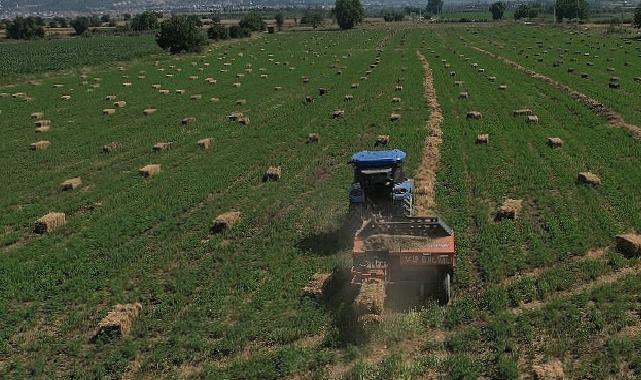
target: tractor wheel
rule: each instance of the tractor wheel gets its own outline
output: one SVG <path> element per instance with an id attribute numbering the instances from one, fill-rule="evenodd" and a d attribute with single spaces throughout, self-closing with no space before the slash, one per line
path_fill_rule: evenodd
<path id="1" fill-rule="evenodd" d="M 414 212 L 414 208 L 413 197 L 408 197 L 403 200 L 403 214 L 405 217 L 409 217 L 413 216 Z"/>
<path id="2" fill-rule="evenodd" d="M 445 305 L 449 304 L 450 300 L 451 293 L 450 284 L 450 273 L 446 273 L 443 277 L 442 283 L 441 286 L 441 290 L 439 300 L 440 305 Z"/>

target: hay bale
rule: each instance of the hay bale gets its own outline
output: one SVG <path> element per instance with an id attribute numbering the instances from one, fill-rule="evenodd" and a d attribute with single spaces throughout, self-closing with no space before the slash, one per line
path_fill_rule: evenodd
<path id="1" fill-rule="evenodd" d="M 309 133 L 307 139 L 307 144 L 318 143 L 319 143 L 320 139 L 320 134 L 318 133 Z"/>
<path id="2" fill-rule="evenodd" d="M 162 88 L 163 87 L 159 84 L 155 84 L 151 86 L 153 87 L 151 88 L 158 90 Z"/>
<path id="3" fill-rule="evenodd" d="M 399 85 L 398 84 L 395 88 L 395 91 L 402 91 L 403 89 L 403 87 Z"/>
<path id="4" fill-rule="evenodd" d="M 206 78 L 206 82 L 207 82 L 212 85 L 218 83 L 216 82 L 218 81 L 213 78 Z"/>
<path id="5" fill-rule="evenodd" d="M 326 88 L 319 88 L 319 96 L 322 96 L 328 93 L 328 89 Z"/>
<path id="6" fill-rule="evenodd" d="M 237 211 L 231 211 L 218 215 L 214 220 L 210 228 L 210 233 L 215 234 L 220 233 L 232 227 L 240 221 L 242 214 Z"/>
<path id="7" fill-rule="evenodd" d="M 464 83 L 464 81 L 454 81 L 454 85 L 457 87 L 463 87 Z"/>
<path id="8" fill-rule="evenodd" d="M 610 81 L 608 84 L 609 88 L 614 89 L 619 89 L 620 87 L 620 83 L 617 81 Z"/>
<path id="9" fill-rule="evenodd" d="M 38 120 L 34 122 L 35 128 L 48 127 L 52 126 L 51 125 L 51 121 L 49 120 Z"/>
<path id="10" fill-rule="evenodd" d="M 190 76 L 187 78 L 191 81 L 193 81 L 199 79 L 199 77 L 197 76 Z"/>
<path id="11" fill-rule="evenodd" d="M 352 83 L 351 86 L 352 89 L 357 89 L 359 87 L 359 83 Z"/>
<path id="12" fill-rule="evenodd" d="M 102 111 L 103 115 L 111 115 L 115 113 L 116 111 L 117 110 L 110 108 L 106 108 L 108 109 L 103 109 Z"/>
<path id="13" fill-rule="evenodd" d="M 117 97 L 118 96 L 112 95 L 110 95 L 105 97 L 105 101 L 116 101 Z"/>
<path id="14" fill-rule="evenodd" d="M 123 82 L 122 85 L 124 87 L 131 87 L 132 85 L 132 83 L 130 82 Z"/>
<path id="15" fill-rule="evenodd" d="M 148 116 L 156 112 L 157 110 L 154 108 L 148 108 L 143 110 L 143 114 L 146 116 Z"/>
<path id="16" fill-rule="evenodd" d="M 392 103 L 399 103 L 401 102 L 401 98 L 399 97 L 393 97 L 392 99 Z"/>
<path id="17" fill-rule="evenodd" d="M 119 142 L 114 141 L 110 143 L 103 146 L 103 152 L 106 153 L 110 153 L 114 151 L 118 150 L 122 148 L 122 144 Z"/>
<path id="18" fill-rule="evenodd" d="M 449 75 L 451 76 L 449 77 L 454 77 L 456 76 L 456 72 L 454 71 L 450 71 Z"/>
<path id="19" fill-rule="evenodd" d="M 144 168 L 139 169 L 139 174 L 144 177 L 147 178 L 157 174 L 161 171 L 161 165 L 159 164 L 149 164 L 142 167 Z"/>
<path id="20" fill-rule="evenodd" d="M 34 232 L 38 234 L 42 234 L 51 232 L 66 223 L 66 214 L 59 212 L 49 212 L 49 213 L 39 218 L 35 223 Z"/>
<path id="21" fill-rule="evenodd" d="M 94 341 L 99 337 L 113 338 L 114 337 L 124 337 L 129 335 L 134 322 L 142 310 L 142 306 L 139 302 L 134 304 L 117 304 L 100 322 L 92 338 Z"/>
<path id="22" fill-rule="evenodd" d="M 616 241 L 617 248 L 620 252 L 629 257 L 641 256 L 641 234 L 622 234 L 615 237 Z"/>
<path id="23" fill-rule="evenodd" d="M 238 121 L 245 116 L 244 115 L 242 112 L 231 112 L 227 117 L 228 120 L 231 121 Z"/>
<path id="24" fill-rule="evenodd" d="M 375 147 L 381 146 L 385 146 L 389 143 L 390 137 L 390 135 L 378 134 L 375 141 Z"/>
<path id="25" fill-rule="evenodd" d="M 153 151 L 159 152 L 160 151 L 170 150 L 172 144 L 169 142 L 159 142 L 153 145 Z"/>
<path id="26" fill-rule="evenodd" d="M 174 93 L 181 95 L 186 93 L 186 90 L 182 89 L 178 89 L 174 91 L 176 92 Z"/>
<path id="27" fill-rule="evenodd" d="M 332 112 L 332 118 L 336 119 L 337 118 L 342 118 L 344 116 L 345 112 L 346 111 L 338 109 Z"/>
<path id="28" fill-rule="evenodd" d="M 244 99 L 240 99 L 235 102 L 237 106 L 238 105 L 244 105 L 248 102 Z"/>
<path id="29" fill-rule="evenodd" d="M 282 88 L 281 86 L 275 86 L 274 89 L 275 91 L 279 91 L 283 89 Z"/>
<path id="30" fill-rule="evenodd" d="M 33 119 L 40 119 L 44 118 L 44 112 L 34 112 L 29 116 Z"/>
<path id="31" fill-rule="evenodd" d="M 589 78 L 589 74 L 585 73 L 582 73 L 580 74 L 581 78 L 585 79 Z"/>
<path id="32" fill-rule="evenodd" d="M 492 81 L 496 81 L 497 78 L 494 76 L 490 76 L 489 75 L 488 80 Z"/>
<path id="33" fill-rule="evenodd" d="M 347 95 L 344 97 L 344 101 L 351 101 L 353 100 L 353 96 L 351 95 Z"/>
<path id="34" fill-rule="evenodd" d="M 281 177 L 281 170 L 280 166 L 270 166 L 266 172 L 263 177 L 263 182 L 272 181 L 278 181 Z"/>
<path id="35" fill-rule="evenodd" d="M 244 125 L 248 125 L 250 124 L 250 120 L 249 117 L 245 116 L 242 117 L 238 119 L 238 123 Z"/>
<path id="36" fill-rule="evenodd" d="M 401 118 L 401 114 L 397 113 L 391 113 L 390 117 L 390 121 L 399 121 Z"/>
<path id="37" fill-rule="evenodd" d="M 316 299 L 322 298 L 325 289 L 331 277 L 331 273 L 325 272 L 319 272 L 314 274 L 310 280 L 303 289 L 304 296 Z"/>
<path id="38" fill-rule="evenodd" d="M 580 172 L 577 177 L 578 182 L 581 183 L 589 185 L 599 185 L 602 183 L 601 182 L 600 178 L 596 175 L 590 172 Z"/>
<path id="39" fill-rule="evenodd" d="M 480 73 L 484 73 L 485 71 L 485 69 L 483 68 L 479 68 L 478 71 Z"/>
<path id="40" fill-rule="evenodd" d="M 469 119 L 477 120 L 482 119 L 482 116 L 481 112 L 477 111 L 470 111 L 466 113 L 466 118 Z"/>
<path id="41" fill-rule="evenodd" d="M 306 104 L 310 104 L 314 102 L 315 99 L 314 98 L 310 96 L 306 96 L 305 98 L 305 102 Z"/>
<path id="42" fill-rule="evenodd" d="M 61 191 L 65 191 L 74 190 L 79 187 L 82 183 L 80 176 L 75 178 L 73 178 L 63 181 L 60 186 Z"/>
<path id="43" fill-rule="evenodd" d="M 41 140 L 30 144 L 30 149 L 33 150 L 43 150 L 47 149 L 50 145 L 50 142 L 46 140 Z"/>
<path id="44" fill-rule="evenodd" d="M 469 96 L 468 92 L 459 92 L 458 98 L 461 99 L 468 99 L 469 97 Z"/>
<path id="45" fill-rule="evenodd" d="M 563 145 L 563 140 L 559 138 L 555 137 L 551 137 L 547 138 L 547 143 L 549 147 L 554 148 L 561 148 Z"/>
<path id="46" fill-rule="evenodd" d="M 497 88 L 499 88 L 499 90 L 506 90 L 508 88 L 507 85 L 501 85 Z"/>
<path id="47" fill-rule="evenodd" d="M 353 310 L 359 321 L 360 321 L 368 315 L 382 316 L 384 307 L 385 297 L 385 285 L 383 281 L 375 280 L 370 280 L 370 281 L 363 283 L 360 288 L 359 292 L 353 303 Z"/>
<path id="48" fill-rule="evenodd" d="M 126 101 L 118 101 L 114 103 L 114 107 L 118 108 L 122 108 L 126 107 L 127 103 Z"/>
<path id="49" fill-rule="evenodd" d="M 478 134 L 476 140 L 476 144 L 485 144 L 489 143 L 489 134 Z"/>
<path id="50" fill-rule="evenodd" d="M 67 101 L 71 99 L 72 97 L 69 95 L 65 95 L 61 96 L 61 98 L 62 100 Z"/>
<path id="51" fill-rule="evenodd" d="M 193 101 L 200 100 L 202 99 L 202 96 L 203 95 L 197 94 L 192 96 L 191 95 L 190 100 L 195 100 Z"/>
<path id="52" fill-rule="evenodd" d="M 554 359 L 548 363 L 537 365 L 533 365 L 534 377 L 537 380 L 563 380 L 566 378 L 564 372 L 563 367 L 561 363 L 558 359 Z"/>
<path id="53" fill-rule="evenodd" d="M 521 117 L 534 115 L 533 111 L 530 109 L 518 109 L 513 111 L 513 117 Z"/>
<path id="54" fill-rule="evenodd" d="M 241 87 L 241 83 L 239 82 L 234 82 L 232 86 L 236 88 L 237 88 Z"/>
<path id="55" fill-rule="evenodd" d="M 514 220 L 518 218 L 518 216 L 522 209 L 522 200 L 507 199 L 503 203 L 497 210 L 495 219 L 498 221 L 506 219 Z"/>
<path id="56" fill-rule="evenodd" d="M 213 103 L 221 101 L 220 100 L 220 99 L 216 97 L 212 97 L 210 100 L 210 102 L 214 102 Z"/>
<path id="57" fill-rule="evenodd" d="M 186 117 L 181 120 L 181 124 L 184 125 L 188 125 L 193 123 L 196 122 L 197 119 L 194 117 Z"/>
<path id="58" fill-rule="evenodd" d="M 213 138 L 203 138 L 205 139 L 198 140 L 197 145 L 204 150 L 209 150 L 213 145 Z"/>
<path id="59" fill-rule="evenodd" d="M 528 117 L 527 115 L 526 121 L 529 123 L 538 123 L 539 121 L 538 116 L 534 115 L 529 115 Z"/>
<path id="60" fill-rule="evenodd" d="M 302 79 L 304 83 L 308 83 L 309 82 L 309 78 L 307 77 L 302 77 Z"/>
<path id="61" fill-rule="evenodd" d="M 164 95 L 166 95 L 170 94 L 170 91 L 166 89 L 162 89 L 157 92 Z"/>
<path id="62" fill-rule="evenodd" d="M 50 130 L 50 126 L 48 125 L 45 126 L 37 127 L 35 129 L 36 134 L 37 133 L 41 133 L 48 132 Z"/>

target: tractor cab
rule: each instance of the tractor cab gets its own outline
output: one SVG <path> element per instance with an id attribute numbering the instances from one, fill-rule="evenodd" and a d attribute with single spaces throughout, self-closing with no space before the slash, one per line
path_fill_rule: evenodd
<path id="1" fill-rule="evenodd" d="M 389 215 L 398 214 L 410 216 L 413 208 L 413 181 L 407 178 L 403 170 L 403 165 L 406 158 L 406 153 L 400 150 L 371 151 L 362 151 L 354 154 L 350 162 L 354 169 L 354 180 L 349 195 L 350 205 L 352 209 L 366 210 Z"/>

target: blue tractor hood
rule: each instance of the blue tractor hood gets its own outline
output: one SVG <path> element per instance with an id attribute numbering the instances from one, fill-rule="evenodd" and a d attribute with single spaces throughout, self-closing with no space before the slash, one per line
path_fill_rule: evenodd
<path id="1" fill-rule="evenodd" d="M 364 168 L 382 167 L 386 166 L 399 165 L 403 163 L 406 157 L 406 153 L 397 149 L 392 150 L 376 151 L 361 151 L 354 154 L 350 162 L 357 167 Z"/>

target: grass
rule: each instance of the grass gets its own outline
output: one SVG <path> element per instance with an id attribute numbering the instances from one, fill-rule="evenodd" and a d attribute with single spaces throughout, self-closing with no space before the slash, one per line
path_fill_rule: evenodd
<path id="1" fill-rule="evenodd" d="M 376 28 L 349 31 L 281 34 L 216 48 L 199 55 L 142 57 L 125 64 L 125 71 L 104 67 L 87 69 L 89 83 L 100 77 L 100 88 L 87 87 L 77 75 L 41 80 L 42 86 L 19 84 L 9 92 L 27 92 L 32 102 L 0 97 L 3 120 L 0 165 L 5 166 L 1 215 L 0 300 L 0 377 L 27 378 L 38 376 L 115 378 L 139 364 L 138 377 L 295 378 L 397 379 L 435 376 L 454 379 L 495 378 L 510 379 L 532 374 L 532 366 L 558 357 L 569 378 L 640 376 L 639 337 L 628 333 L 640 320 L 638 259 L 624 257 L 612 248 L 614 234 L 641 229 L 641 201 L 638 190 L 640 144 L 565 94 L 471 48 L 476 45 L 515 59 L 502 48 L 482 42 L 490 32 L 501 36 L 503 44 L 549 38 L 559 30 L 538 28 L 526 37 L 523 29 L 439 27 L 398 29 Z M 422 89 L 423 70 L 416 49 L 429 60 L 444 118 L 436 203 L 440 214 L 456 232 L 458 261 L 451 306 L 424 305 L 411 312 L 391 316 L 362 343 L 346 340 L 339 298 L 325 304 L 301 297 L 303 287 L 314 272 L 349 267 L 349 241 L 345 236 L 346 194 L 351 176 L 348 160 L 354 151 L 372 147 L 377 134 L 391 134 L 390 147 L 408 151 L 407 172 L 414 173 L 420 162 L 428 113 Z M 142 302 L 143 310 L 128 338 L 89 343 L 93 328 L 115 303 Z M 32 235 L 33 221 L 49 211 L 67 212 L 70 222 L 50 235 Z M 243 212 L 241 223 L 220 235 L 207 234 L 214 216 L 231 209 Z M 518 220 L 493 221 L 494 210 L 505 198 L 524 199 L 524 208 Z M 29 114 L 41 110 L 53 122 L 50 133 L 35 135 Z M 604 183 L 596 188 L 576 184 L 576 174 L 586 169 L 597 173 Z M 536 126 L 512 116 L 512 109 L 531 107 L 541 120 Z M 639 100 L 610 97 L 611 106 L 634 121 L 634 111 L 624 107 Z M 280 165 L 284 174 L 279 182 L 263 183 L 260 179 L 269 165 Z M 60 181 L 80 175 L 84 186 L 75 192 L 58 192 Z M 101 115 L 109 94 L 128 103 L 111 116 Z M 162 163 L 161 174 L 142 180 L 136 171 L 148 163 Z M 230 111 L 241 111 L 252 120 L 246 127 L 226 120 Z M 43 137 L 53 142 L 48 151 L 28 151 L 30 142 Z M 121 141 L 123 149 L 105 155 L 100 148 L 111 141 Z M 546 137 L 561 137 L 566 145 L 553 151 L 546 144 Z M 201 151 L 195 141 L 213 136 L 213 150 Z M 170 151 L 152 152 L 154 142 L 174 141 Z M 476 134 L 490 133 L 490 144 L 475 145 Z M 320 132 L 320 144 L 304 144 L 310 132 Z M 606 247 L 602 256 L 586 258 L 585 253 L 596 247 Z M 472 110 L 483 112 L 483 120 L 467 120 L 465 114 Z M 157 82 L 173 92 L 163 96 L 151 87 Z M 367 75 L 379 47 L 381 63 Z M 331 120 L 332 111 L 344 108 L 345 118 Z M 393 124 L 388 118 L 398 108 L 403 118 Z M 198 120 L 184 127 L 179 121 L 190 115 Z M 148 106 L 159 110 L 149 117 L 141 113 Z M 316 96 L 315 104 L 304 104 L 304 96 Z M 629 71 L 637 70 L 641 63 L 630 60 Z M 468 91 L 470 99 L 458 99 L 458 91 Z M 328 95 L 318 96 L 320 86 L 330 89 Z M 464 80 L 464 88 L 454 87 L 454 80 Z M 218 79 L 214 86 L 204 81 L 207 77 Z M 203 101 L 188 99 L 202 93 Z"/>
<path id="2" fill-rule="evenodd" d="M 3 78 L 0 83 L 7 84 L 16 77 L 22 75 L 70 69 L 85 66 L 92 66 L 129 60 L 161 52 L 155 43 L 154 35 L 79 38 L 51 39 L 43 39 L 31 41 L 7 41 L 0 43 L 0 54 L 3 58 L 0 62 L 0 74 Z"/>

